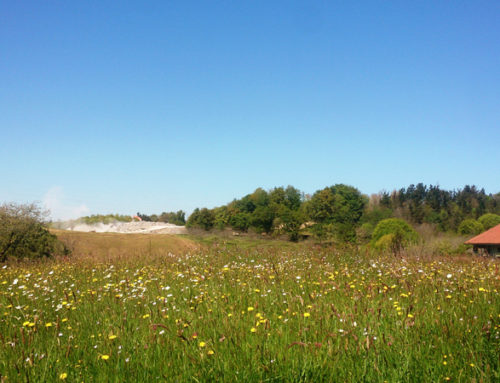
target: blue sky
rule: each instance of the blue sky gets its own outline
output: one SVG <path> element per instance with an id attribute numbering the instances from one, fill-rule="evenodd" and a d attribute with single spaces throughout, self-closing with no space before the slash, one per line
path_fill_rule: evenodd
<path id="1" fill-rule="evenodd" d="M 290 184 L 308 193 L 336 183 L 350 184 L 369 194 L 422 182 L 453 190 L 474 183 L 490 193 L 500 192 L 500 1 L 347 2 L 343 1 L 204 1 L 115 2 L 117 1 L 5 1 L 0 3 L 0 173 L 0 201 L 41 201 L 53 210 L 54 219 L 92 213 L 151 213 L 221 205 L 256 189 Z"/>

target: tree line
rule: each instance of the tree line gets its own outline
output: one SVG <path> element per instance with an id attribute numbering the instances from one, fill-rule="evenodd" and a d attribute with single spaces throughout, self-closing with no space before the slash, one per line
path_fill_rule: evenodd
<path id="1" fill-rule="evenodd" d="M 169 223 L 181 226 L 186 224 L 185 214 L 187 214 L 182 210 L 175 212 L 162 212 L 160 215 L 156 214 L 148 215 L 137 212 L 137 216 L 143 221 L 150 222 L 160 222 Z"/>
<path id="2" fill-rule="evenodd" d="M 457 190 L 445 190 L 433 185 L 427 186 L 421 183 L 389 193 L 385 191 L 369 196 L 363 194 L 355 187 L 343 184 L 336 184 L 317 191 L 310 196 L 292 186 L 284 187 L 276 187 L 267 191 L 260 187 L 252 193 L 222 206 L 211 209 L 205 208 L 196 208 L 187 220 L 187 226 L 206 230 L 217 229 L 222 230 L 228 228 L 243 232 L 251 231 L 275 235 L 287 234 L 291 241 L 296 241 L 302 237 L 313 236 L 319 239 L 332 239 L 343 242 L 369 241 L 378 223 L 387 218 L 398 218 L 415 225 L 427 223 L 437 231 L 465 234 L 474 234 L 500 223 L 500 194 L 486 194 L 484 190 L 469 185 Z"/>

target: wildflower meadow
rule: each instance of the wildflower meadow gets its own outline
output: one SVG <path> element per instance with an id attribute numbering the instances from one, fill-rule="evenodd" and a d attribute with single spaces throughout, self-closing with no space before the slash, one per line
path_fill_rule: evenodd
<path id="1" fill-rule="evenodd" d="M 125 257 L 71 257 L 32 263 L 9 263 L 0 265 L 0 382 L 127 382 L 180 381 L 193 382 L 220 381 L 231 382 L 439 382 L 444 381 L 491 382 L 500 380 L 499 354 L 500 346 L 500 274 L 498 260 L 469 257 L 394 256 L 361 251 L 317 248 L 310 246 L 231 246 L 220 244 L 195 247 L 173 253 L 152 251 Z"/>

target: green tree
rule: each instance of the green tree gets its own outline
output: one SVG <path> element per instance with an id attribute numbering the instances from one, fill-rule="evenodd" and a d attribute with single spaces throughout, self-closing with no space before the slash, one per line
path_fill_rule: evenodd
<path id="1" fill-rule="evenodd" d="M 220 206 L 222 207 L 215 208 L 214 211 L 215 218 L 214 221 L 214 225 L 217 229 L 222 230 L 227 226 L 229 225 L 229 221 L 231 216 L 229 210 L 227 206 Z"/>
<path id="2" fill-rule="evenodd" d="M 65 255 L 69 254 L 69 250 L 59 241 L 55 235 L 51 234 L 45 226 L 46 224 L 45 218 L 46 214 L 35 204 L 25 204 L 23 205 L 11 203 L 0 206 L 0 262 L 5 262 L 9 257 L 34 259 L 36 258 L 49 257 L 53 255 Z"/>
<path id="3" fill-rule="evenodd" d="M 479 217 L 478 221 L 483 225 L 485 231 L 491 228 L 500 224 L 500 215 L 495 214 L 491 213 L 487 213 Z"/>
<path id="4" fill-rule="evenodd" d="M 333 229 L 335 236 L 342 241 L 353 241 L 355 238 L 355 229 L 358 225 L 362 216 L 365 206 L 367 202 L 367 198 L 360 193 L 358 189 L 344 184 L 338 184 L 316 192 L 308 202 L 306 208 L 307 213 L 311 219 L 320 225 L 328 226 Z"/>
<path id="5" fill-rule="evenodd" d="M 394 254 L 398 254 L 401 250 L 409 244 L 418 242 L 418 234 L 406 221 L 396 218 L 388 218 L 390 219 L 385 219 L 379 222 L 375 228 L 372 235 L 371 244 L 374 248 L 381 249 L 390 249 Z"/>
<path id="6" fill-rule="evenodd" d="M 275 216 L 271 208 L 267 206 L 258 206 L 252 214 L 250 223 L 252 227 L 254 227 L 257 231 L 261 232 L 270 233 L 273 227 L 273 223 Z"/>
<path id="7" fill-rule="evenodd" d="M 196 208 L 190 216 L 187 222 L 186 227 L 196 227 L 201 228 L 207 231 L 213 228 L 215 220 L 215 215 L 213 211 L 206 208 L 201 208 L 203 209 Z"/>
<path id="8" fill-rule="evenodd" d="M 466 219 L 461 222 L 458 228 L 458 233 L 464 235 L 476 235 L 484 231 L 484 227 L 483 226 L 479 221 L 472 219 Z"/>
<path id="9" fill-rule="evenodd" d="M 245 212 L 241 212 L 234 215 L 230 218 L 229 223 L 233 229 L 242 231 L 246 232 L 248 229 L 250 225 L 251 219 L 251 214 Z"/>

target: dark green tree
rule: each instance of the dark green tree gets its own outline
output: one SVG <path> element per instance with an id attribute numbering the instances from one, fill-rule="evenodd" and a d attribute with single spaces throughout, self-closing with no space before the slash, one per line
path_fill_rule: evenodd
<path id="1" fill-rule="evenodd" d="M 213 211 L 206 208 L 199 209 L 197 207 L 190 216 L 187 222 L 186 227 L 201 228 L 207 231 L 213 228 L 215 220 L 215 215 Z"/>
<path id="2" fill-rule="evenodd" d="M 68 255 L 69 251 L 46 227 L 45 214 L 36 204 L 26 204 L 22 205 L 12 203 L 0 205 L 0 262 L 4 262 L 11 257 L 20 259 L 25 258 L 31 259 L 47 257 L 54 255 Z"/>
<path id="3" fill-rule="evenodd" d="M 306 210 L 310 219 L 320 225 L 327 225 L 333 229 L 333 233 L 340 241 L 353 241 L 356 235 L 355 230 L 359 223 L 368 199 L 360 193 L 358 189 L 344 184 L 338 184 L 319 191 L 315 193 L 307 204 Z"/>

